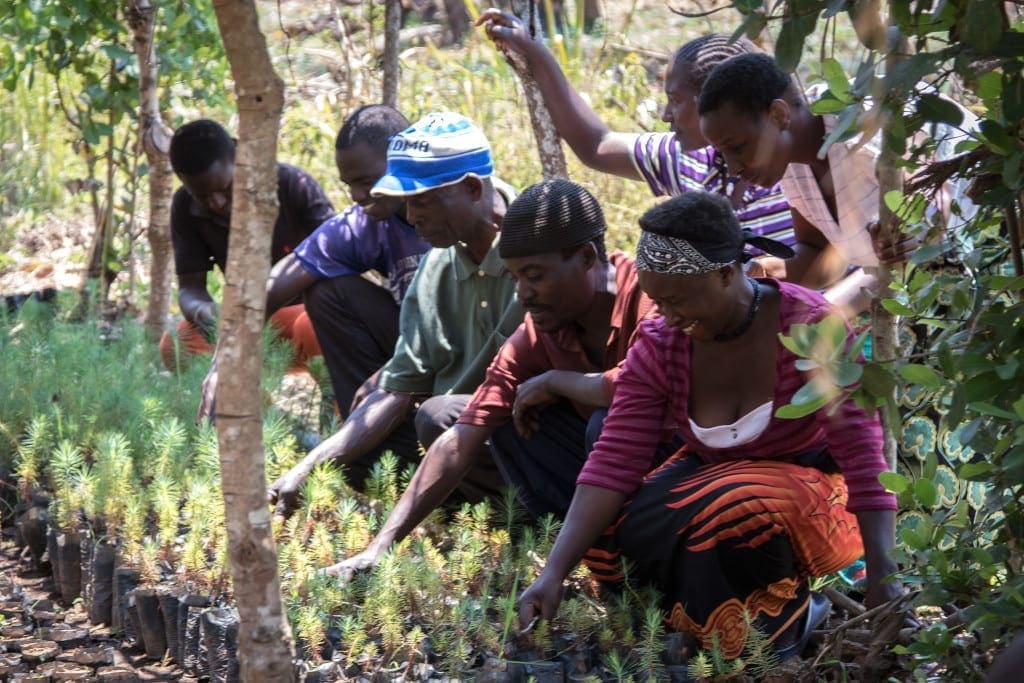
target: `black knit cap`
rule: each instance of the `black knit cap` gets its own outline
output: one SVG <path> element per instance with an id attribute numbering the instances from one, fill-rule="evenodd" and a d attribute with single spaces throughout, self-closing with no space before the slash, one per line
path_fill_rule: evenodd
<path id="1" fill-rule="evenodd" d="M 606 228 L 603 213 L 596 199 L 583 187 L 571 181 L 561 178 L 553 178 L 532 185 L 516 198 L 508 208 L 501 226 L 499 245 L 499 253 L 502 258 L 515 258 L 535 255 L 579 246 L 603 236 Z"/>

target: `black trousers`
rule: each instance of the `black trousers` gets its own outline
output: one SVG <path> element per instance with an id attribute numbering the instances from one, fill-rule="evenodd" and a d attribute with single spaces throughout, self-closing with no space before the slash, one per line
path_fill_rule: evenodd
<path id="1" fill-rule="evenodd" d="M 399 333 L 399 308 L 389 291 L 360 276 L 343 276 L 316 282 L 304 295 L 306 310 L 312 322 L 331 381 L 338 407 L 343 417 L 347 416 L 355 393 L 362 384 L 388 361 L 393 354 Z"/>

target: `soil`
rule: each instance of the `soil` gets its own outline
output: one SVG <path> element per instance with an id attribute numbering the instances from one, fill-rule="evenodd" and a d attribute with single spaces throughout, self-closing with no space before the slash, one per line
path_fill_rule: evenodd
<path id="1" fill-rule="evenodd" d="M 75 647 L 63 648 L 56 646 L 61 651 L 56 658 L 57 662 L 71 658 L 77 653 L 81 662 L 95 660 L 91 663 L 78 665 L 93 671 L 101 666 L 114 666 L 135 674 L 138 681 L 149 683 L 176 681 L 190 683 L 198 680 L 186 676 L 176 666 L 166 666 L 145 657 L 144 652 L 122 643 L 119 639 L 112 637 L 108 626 L 91 626 L 79 600 L 66 610 L 55 604 L 58 598 L 50 571 L 39 571 L 24 551 L 20 551 L 6 535 L 0 543 L 0 584 L 13 583 L 23 591 L 24 604 L 47 606 L 54 604 L 53 610 L 56 614 L 55 624 L 82 630 L 88 634 L 84 642 L 77 640 Z M 19 625 L 24 618 L 7 616 L 3 624 L 5 631 Z M 109 649 L 112 653 L 112 660 L 105 656 L 103 651 Z M 0 639 L 0 648 L 4 643 L 5 639 Z M 45 664 L 32 664 L 36 668 Z M 0 655 L 1 662 L 6 655 Z"/>
<path id="2" fill-rule="evenodd" d="M 40 216 L 29 229 L 17 230 L 13 246 L 7 251 L 4 261 L 0 263 L 0 295 L 10 296 L 20 294 L 28 294 L 50 288 L 60 291 L 80 288 L 85 267 L 86 254 L 94 229 L 91 219 L 83 218 L 64 219 L 52 216 Z"/>

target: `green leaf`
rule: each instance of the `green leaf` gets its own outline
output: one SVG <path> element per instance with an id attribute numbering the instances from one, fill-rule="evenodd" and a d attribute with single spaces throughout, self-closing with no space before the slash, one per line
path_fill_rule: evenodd
<path id="1" fill-rule="evenodd" d="M 775 45 L 775 58 L 782 71 L 791 72 L 795 71 L 801 60 L 805 40 L 813 31 L 819 14 L 815 11 L 804 14 L 791 14 L 785 18 Z"/>
<path id="2" fill-rule="evenodd" d="M 941 386 L 942 381 L 938 374 L 931 367 L 919 364 L 909 364 L 900 368 L 899 372 L 902 377 L 911 383 L 918 384 L 930 389 L 937 389 Z"/>
<path id="3" fill-rule="evenodd" d="M 967 10 L 963 22 L 963 30 L 960 36 L 960 40 L 968 44 L 976 51 L 982 54 L 987 54 L 998 44 L 1003 32 L 1003 15 L 1000 7 L 994 2 L 989 2 L 976 0 L 967 3 Z"/>
<path id="4" fill-rule="evenodd" d="M 824 397 L 818 386 L 818 382 L 814 381 L 808 381 L 800 389 L 795 392 L 791 400 L 792 405 L 803 405 L 820 401 L 824 404 Z"/>
<path id="5" fill-rule="evenodd" d="M 983 74 L 978 78 L 977 85 L 977 95 L 984 100 L 990 100 L 998 97 L 1002 94 L 1003 88 L 1003 80 L 1002 76 L 999 72 L 994 70 Z"/>
<path id="6" fill-rule="evenodd" d="M 1015 413 L 984 401 L 969 402 L 968 407 L 973 410 L 984 415 L 988 415 L 1002 418 L 1010 420 L 1016 420 L 1017 416 Z"/>
<path id="7" fill-rule="evenodd" d="M 960 108 L 946 98 L 928 92 L 919 97 L 916 110 L 928 121 L 950 124 L 957 127 L 963 122 L 964 116 Z"/>
<path id="8" fill-rule="evenodd" d="M 826 92 L 823 96 L 809 106 L 811 111 L 814 115 L 834 114 L 840 112 L 849 104 L 835 98 L 830 92 Z"/>
<path id="9" fill-rule="evenodd" d="M 1009 154 L 1015 150 L 1018 146 L 1016 142 L 1002 125 L 991 119 L 986 119 L 981 122 L 980 126 L 981 132 L 988 147 L 996 153 L 1004 156 Z"/>
<path id="10" fill-rule="evenodd" d="M 1022 171 L 1021 167 L 1022 161 L 1022 155 L 1020 150 L 1008 155 L 1004 160 L 1002 171 L 1002 180 L 1004 185 L 1011 188 L 1019 188 L 1021 184 Z"/>
<path id="11" fill-rule="evenodd" d="M 1024 394 L 1019 399 L 1012 404 L 1014 410 L 1018 416 L 1022 419 L 1024 419 Z"/>
<path id="12" fill-rule="evenodd" d="M 879 474 L 878 479 L 885 489 L 895 494 L 899 494 L 910 489 L 910 480 L 904 476 L 894 472 L 886 471 Z"/>
<path id="13" fill-rule="evenodd" d="M 818 369 L 820 366 L 818 362 L 811 359 L 801 358 L 796 360 L 794 364 L 796 368 L 802 372 L 807 372 Z"/>
<path id="14" fill-rule="evenodd" d="M 937 498 L 937 492 L 934 484 L 931 480 L 922 478 L 916 481 L 914 485 L 914 494 L 916 499 L 926 508 L 930 508 L 935 505 Z"/>
<path id="15" fill-rule="evenodd" d="M 876 363 L 868 363 L 863 366 L 861 387 L 871 395 L 878 397 L 886 397 L 890 396 L 897 383 L 890 370 Z"/>
<path id="16" fill-rule="evenodd" d="M 822 63 L 822 72 L 829 87 L 829 91 L 834 98 L 846 104 L 851 103 L 849 79 L 843 69 L 840 63 L 834 58 L 827 58 Z"/>
<path id="17" fill-rule="evenodd" d="M 845 388 L 857 383 L 861 378 L 863 371 L 863 366 L 859 363 L 848 361 L 841 361 L 837 363 L 835 380 L 838 385 Z"/>
<path id="18" fill-rule="evenodd" d="M 117 60 L 128 61 L 134 59 L 135 54 L 120 45 L 114 44 L 101 45 L 100 50 L 112 60 Z"/>
<path id="19" fill-rule="evenodd" d="M 901 316 L 913 316 L 915 313 L 914 309 L 898 301 L 891 299 L 883 299 L 881 302 L 882 307 L 894 315 Z"/>
<path id="20" fill-rule="evenodd" d="M 847 106 L 839 116 L 835 127 L 832 131 L 826 138 L 818 152 L 819 156 L 824 156 L 832 144 L 846 138 L 850 133 L 860 114 L 861 108 L 859 104 L 855 103 Z"/>
<path id="21" fill-rule="evenodd" d="M 1007 121 L 1019 121 L 1024 118 L 1024 78 L 1019 71 L 1018 71 L 1007 76 L 1002 95 L 1003 114 Z"/>

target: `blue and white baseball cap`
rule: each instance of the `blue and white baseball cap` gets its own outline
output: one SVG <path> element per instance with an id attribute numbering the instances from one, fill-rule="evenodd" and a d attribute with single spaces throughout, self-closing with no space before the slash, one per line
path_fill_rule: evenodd
<path id="1" fill-rule="evenodd" d="M 470 174 L 482 178 L 489 176 L 494 172 L 489 143 L 483 133 L 464 116 L 450 112 L 436 112 L 427 115 L 405 130 L 393 136 L 388 144 L 386 172 L 370 191 L 373 196 L 407 196 L 458 183 Z"/>

